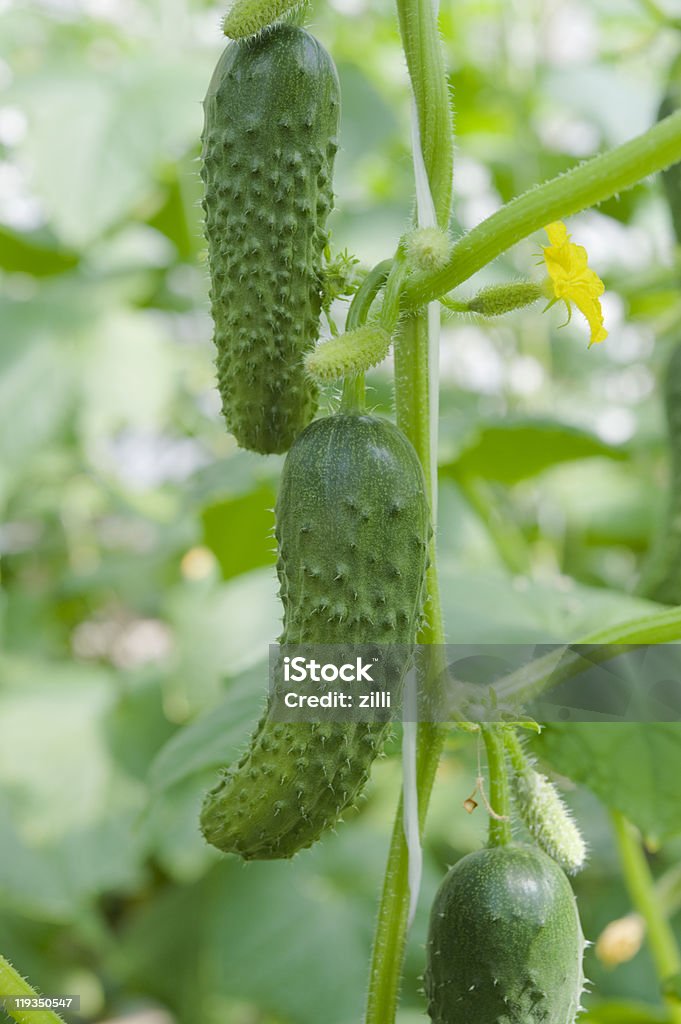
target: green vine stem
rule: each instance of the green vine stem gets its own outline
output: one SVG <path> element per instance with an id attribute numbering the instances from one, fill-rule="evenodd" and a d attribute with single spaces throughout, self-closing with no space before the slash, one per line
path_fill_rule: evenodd
<path id="1" fill-rule="evenodd" d="M 345 327 L 346 331 L 357 328 L 365 322 L 374 299 L 385 282 L 393 265 L 393 260 L 385 260 L 375 266 L 366 276 L 354 296 L 347 314 Z M 354 377 L 344 378 L 343 389 L 340 410 L 344 412 L 362 412 L 365 407 L 365 385 L 364 374 L 360 374 Z"/>
<path id="2" fill-rule="evenodd" d="M 453 151 L 452 113 L 444 57 L 437 24 L 437 9 L 431 0 L 396 0 L 401 36 L 415 100 L 423 158 L 439 226 L 445 229 L 449 226 L 452 193 Z"/>
<path id="3" fill-rule="evenodd" d="M 375 266 L 369 271 L 356 292 L 350 305 L 346 319 L 345 330 L 349 331 L 362 325 L 366 320 L 372 304 L 382 286 L 384 285 L 393 265 L 393 259 L 386 259 Z"/>
<path id="4" fill-rule="evenodd" d="M 662 170 L 681 159 L 681 110 L 660 121 L 644 133 L 519 196 L 483 221 L 454 244 L 448 263 L 443 269 L 432 273 L 415 275 L 405 289 L 405 301 L 414 308 L 430 301 L 458 286 L 513 245 L 555 220 L 568 217 L 604 201 L 633 186 L 648 176 Z"/>
<path id="5" fill-rule="evenodd" d="M 648 941 L 660 984 L 663 989 L 666 982 L 680 974 L 681 970 L 681 955 L 672 929 L 664 912 L 637 832 L 631 823 L 619 811 L 611 810 L 611 816 L 620 858 L 624 880 L 634 907 L 646 922 Z M 676 998 L 668 997 L 666 1001 L 670 1020 L 675 1024 L 681 1024 L 681 1006 Z"/>
<path id="6" fill-rule="evenodd" d="M 346 377 L 344 380 L 340 408 L 340 413 L 362 413 L 365 409 L 366 392 L 365 391 L 365 378 L 363 373 L 352 377 Z"/>
<path id="7" fill-rule="evenodd" d="M 510 801 L 507 763 L 504 736 L 505 726 L 481 724 L 481 734 L 486 747 L 489 777 L 489 836 L 488 843 L 490 847 L 508 845 L 512 839 L 510 823 Z"/>
<path id="8" fill-rule="evenodd" d="M 397 0 L 400 28 L 418 115 L 422 154 L 438 223 L 446 228 L 449 222 L 451 199 L 453 151 L 452 122 L 448 87 L 436 19 L 436 10 L 431 0 Z M 393 1024 L 396 1015 L 409 916 L 409 855 L 404 833 L 403 800 L 401 796 L 394 824 L 374 940 L 365 1024 Z M 397 422 L 412 442 L 423 466 L 431 508 L 436 506 L 437 480 L 435 476 L 432 441 L 428 314 L 424 311 L 406 320 L 395 344 L 395 390 Z M 417 729 L 416 774 L 419 834 L 423 833 L 429 801 L 447 729 L 446 724 L 420 723 Z M 426 624 L 419 637 L 420 643 L 441 645 L 445 642 L 438 583 L 435 542 L 433 537 L 427 579 Z"/>
<path id="9" fill-rule="evenodd" d="M 16 970 L 8 960 L 0 954 L 0 1006 L 2 1002 L 2 997 L 13 996 L 17 997 L 38 998 L 38 993 Z M 64 1024 L 63 1018 L 50 1010 L 32 1010 L 28 1011 L 7 1007 L 6 1012 L 18 1024 Z"/>

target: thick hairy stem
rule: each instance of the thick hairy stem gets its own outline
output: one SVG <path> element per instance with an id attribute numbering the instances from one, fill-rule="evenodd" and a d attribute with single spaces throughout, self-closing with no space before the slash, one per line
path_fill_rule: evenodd
<path id="1" fill-rule="evenodd" d="M 416 105 L 423 158 L 439 226 L 446 229 L 449 223 L 452 191 L 453 155 L 452 111 L 449 99 L 449 89 L 442 48 L 437 25 L 437 9 L 432 0 L 397 0 L 400 30 Z"/>
<path id="2" fill-rule="evenodd" d="M 408 284 L 405 297 L 408 304 L 414 307 L 430 301 L 458 286 L 513 245 L 554 220 L 568 217 L 604 201 L 681 160 L 681 110 L 666 118 L 638 137 L 588 161 L 513 200 L 478 225 L 454 244 L 447 265 L 441 270 L 432 273 L 415 275 Z"/>
<path id="3" fill-rule="evenodd" d="M 5 996 L 32 998 L 38 998 L 38 993 L 16 970 L 8 960 L 0 954 L 0 997 Z M 7 1004 L 6 1011 L 10 1017 L 19 1024 L 64 1024 L 63 1019 L 51 1010 L 24 1010 L 11 1007 Z"/>
<path id="4" fill-rule="evenodd" d="M 672 929 L 662 907 L 637 831 L 619 811 L 610 811 L 625 882 L 634 907 L 646 922 L 648 941 L 660 984 L 664 990 L 665 983 L 681 974 L 681 955 Z M 671 997 L 666 1000 L 670 1020 L 675 1024 L 681 1024 L 681 1007 L 677 999 Z"/>
<path id="5" fill-rule="evenodd" d="M 416 171 L 419 175 L 421 154 L 439 226 L 446 228 L 450 217 L 453 151 L 452 124 L 448 87 L 436 21 L 436 8 L 431 0 L 397 0 L 399 19 L 419 123 L 420 152 L 415 152 Z M 375 935 L 365 1024 L 393 1024 L 396 1015 L 410 907 L 409 858 L 403 823 L 403 799 L 397 809 Z M 429 350 L 428 312 L 424 312 L 408 320 L 395 344 L 396 406 L 397 422 L 413 443 L 423 467 L 432 511 L 437 509 L 437 482 L 434 458 L 436 422 L 433 403 L 436 399 L 437 383 Z M 420 723 L 417 730 L 416 776 L 419 833 L 422 834 L 435 775 L 447 729 L 442 724 Z M 427 624 L 419 638 L 422 643 L 443 644 L 444 636 L 437 575 L 435 541 L 433 537 L 427 581 Z"/>
<path id="6" fill-rule="evenodd" d="M 482 725 L 481 732 L 486 748 L 489 778 L 489 798 L 490 810 L 488 843 L 490 847 L 507 845 L 511 842 L 510 811 L 510 799 L 503 726 L 493 725 Z"/>

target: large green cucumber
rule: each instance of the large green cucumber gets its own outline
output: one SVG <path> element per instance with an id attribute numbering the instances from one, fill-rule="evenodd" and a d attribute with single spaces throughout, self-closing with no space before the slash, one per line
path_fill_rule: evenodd
<path id="1" fill-rule="evenodd" d="M 276 508 L 276 534 L 279 546 L 278 574 L 284 611 L 283 644 L 412 644 L 415 640 L 421 613 L 430 529 L 423 472 L 413 447 L 401 431 L 385 419 L 367 415 L 338 415 L 314 421 L 297 439 L 286 458 Z M 204 802 L 201 821 L 205 838 L 219 849 L 258 859 L 289 857 L 315 841 L 359 795 L 390 727 L 382 723 L 284 723 L 273 720 L 267 708 L 245 753 L 236 765 L 229 768 Z"/>
<path id="2" fill-rule="evenodd" d="M 579 1010 L 583 983 L 582 963 L 584 942 L 575 899 L 566 876 L 554 861 L 538 849 L 519 845 L 488 848 L 465 856 L 446 875 L 435 898 L 430 917 L 425 978 L 429 1014 L 434 1024 L 573 1024 Z"/>
<path id="3" fill-rule="evenodd" d="M 280 24 L 251 39 L 230 43 L 217 65 L 204 102 L 202 177 L 205 184 L 204 208 L 211 286 L 210 293 L 217 358 L 218 384 L 226 423 L 241 446 L 263 453 L 285 451 L 315 413 L 318 389 L 304 371 L 303 356 L 317 341 L 322 292 L 322 254 L 327 243 L 326 220 L 333 204 L 332 177 L 340 110 L 339 84 L 333 61 L 321 44 L 302 28 Z"/>

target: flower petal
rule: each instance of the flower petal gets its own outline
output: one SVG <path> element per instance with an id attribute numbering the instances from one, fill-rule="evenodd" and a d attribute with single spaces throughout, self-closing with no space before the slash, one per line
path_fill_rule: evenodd
<path id="1" fill-rule="evenodd" d="M 543 248 L 544 258 L 549 276 L 549 290 L 556 300 L 562 299 L 570 309 L 571 301 L 578 307 L 588 321 L 591 331 L 590 345 L 604 340 L 608 336 L 603 324 L 603 316 L 599 298 L 605 290 L 603 283 L 596 273 L 588 265 L 588 255 L 584 247 L 572 243 L 566 227 L 562 222 L 558 221 L 548 225 L 545 229 L 551 244 Z"/>

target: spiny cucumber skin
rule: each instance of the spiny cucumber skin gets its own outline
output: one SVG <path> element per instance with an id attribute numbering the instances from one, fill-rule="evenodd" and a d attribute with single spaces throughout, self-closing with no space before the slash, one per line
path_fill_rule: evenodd
<path id="1" fill-rule="evenodd" d="M 236 0 L 225 17 L 223 24 L 224 34 L 233 39 L 242 39 L 259 33 L 288 15 L 301 6 L 301 0 Z"/>
<path id="2" fill-rule="evenodd" d="M 574 874 L 584 866 L 587 854 L 586 844 L 576 823 L 558 791 L 551 781 L 528 765 L 524 772 L 515 771 L 512 777 L 511 789 L 515 805 L 527 829 L 542 849 L 568 874 Z"/>
<path id="3" fill-rule="evenodd" d="M 539 849 L 515 844 L 481 850 L 464 857 L 449 871 L 436 895 L 431 914 L 427 947 L 426 992 L 429 1002 L 428 1013 L 435 1024 L 573 1024 L 580 1009 L 580 999 L 584 984 L 582 965 L 584 942 L 575 899 L 568 881 L 558 865 Z"/>
<path id="4" fill-rule="evenodd" d="M 422 607 L 430 524 L 423 472 L 411 444 L 391 422 L 374 416 L 338 415 L 314 421 L 295 442 L 285 462 L 276 509 L 280 594 L 284 609 L 282 644 L 414 643 Z M 201 823 L 206 840 L 226 852 L 235 852 L 245 859 L 289 858 L 335 824 L 360 793 L 391 727 L 383 723 L 282 723 L 271 720 L 266 710 L 243 757 L 205 798 Z"/>
<path id="5" fill-rule="evenodd" d="M 668 505 L 663 525 L 655 541 L 648 565 L 638 590 L 642 595 L 663 604 L 676 605 L 681 604 L 681 343 L 677 343 L 667 365 L 664 381 L 670 472 Z"/>
<path id="6" fill-rule="evenodd" d="M 303 358 L 317 340 L 322 293 L 322 255 L 328 239 L 324 224 L 333 205 L 332 178 L 340 111 L 339 82 L 333 61 L 322 45 L 302 28 L 279 24 L 255 38 L 229 44 L 215 70 L 204 103 L 202 177 L 205 186 L 204 207 L 218 383 L 224 417 L 240 446 L 262 453 L 285 452 L 316 411 L 319 391 L 304 369 Z"/>

